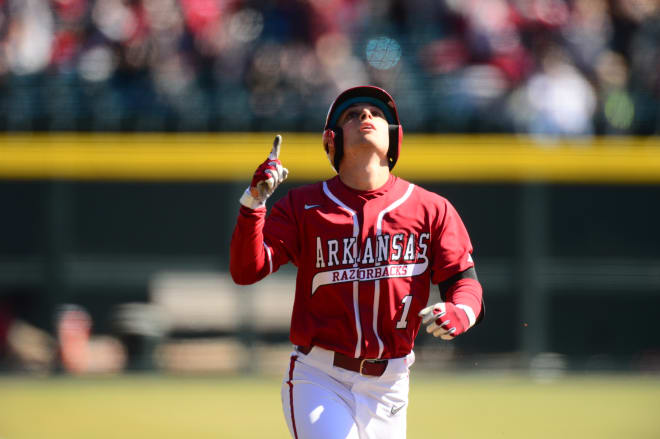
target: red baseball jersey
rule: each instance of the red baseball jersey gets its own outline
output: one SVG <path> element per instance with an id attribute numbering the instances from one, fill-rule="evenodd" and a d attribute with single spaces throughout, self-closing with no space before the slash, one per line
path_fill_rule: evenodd
<path id="1" fill-rule="evenodd" d="M 314 345 L 355 357 L 370 358 L 393 358 L 405 356 L 412 350 L 421 321 L 417 313 L 427 305 L 431 283 L 437 284 L 473 266 L 472 247 L 468 234 L 456 210 L 446 199 L 392 175 L 385 185 L 374 191 L 360 191 L 349 188 L 337 176 L 329 180 L 293 189 L 274 205 L 266 220 L 266 208 L 252 210 L 241 206 L 231 245 L 231 272 L 237 282 L 243 284 L 253 283 L 273 272 L 289 261 L 297 265 L 296 289 L 291 321 L 290 338 L 293 344 L 303 346 Z"/>

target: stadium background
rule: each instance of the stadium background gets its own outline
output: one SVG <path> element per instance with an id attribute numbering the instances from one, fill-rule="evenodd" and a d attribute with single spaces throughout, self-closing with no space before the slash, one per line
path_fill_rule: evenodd
<path id="1" fill-rule="evenodd" d="M 628 407 L 610 435 L 640 424 L 639 438 L 658 434 L 646 409 L 659 400 L 660 332 L 655 325 L 660 307 L 660 6 L 653 0 L 399 1 L 301 0 L 297 1 L 133 0 L 0 0 L 0 330 L 0 365 L 6 405 L 17 408 L 0 417 L 0 437 L 39 437 L 19 415 L 42 399 L 57 401 L 74 388 L 84 392 L 87 377 L 112 376 L 123 397 L 131 399 L 154 382 L 132 381 L 124 388 L 119 374 L 145 370 L 165 393 L 180 384 L 170 374 L 214 374 L 221 388 L 232 387 L 221 375 L 277 376 L 284 366 L 292 268 L 287 267 L 262 286 L 239 288 L 227 281 L 228 247 L 239 196 L 276 133 L 284 133 L 283 161 L 292 174 L 274 200 L 292 186 L 332 175 L 320 145 L 320 129 L 327 107 L 339 90 L 369 82 L 387 88 L 398 102 L 405 132 L 403 153 L 395 172 L 447 197 L 457 206 L 470 231 L 487 304 L 487 318 L 479 329 L 446 345 L 420 335 L 416 368 L 424 374 L 424 389 L 456 381 L 454 391 L 479 398 L 479 389 L 489 388 L 484 378 L 513 372 L 536 383 L 568 383 L 562 395 L 534 385 L 531 392 L 551 394 L 537 409 L 572 400 L 589 404 L 590 387 L 607 389 L 584 425 L 595 426 L 618 394 L 611 384 L 630 391 L 642 386 L 647 393 L 622 396 Z M 63 382 L 16 378 L 26 373 L 38 377 L 70 377 Z M 567 377 L 609 374 L 595 384 Z M 500 390 L 509 393 L 521 383 L 505 381 Z M 498 405 L 502 398 L 493 390 L 487 406 Z M 279 416 L 277 395 L 267 409 Z M 91 393 L 108 391 L 93 380 Z M 559 424 L 578 425 L 578 420 L 559 418 Z M 90 426 L 79 437 L 99 436 Z M 465 371 L 479 378 L 445 375 Z M 525 434 L 530 426 L 505 432 Z M 209 432 L 222 433 L 209 419 Z"/>

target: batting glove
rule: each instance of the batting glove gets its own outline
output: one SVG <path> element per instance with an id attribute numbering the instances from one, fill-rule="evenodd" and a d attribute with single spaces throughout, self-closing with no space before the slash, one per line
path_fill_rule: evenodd
<path id="1" fill-rule="evenodd" d="M 426 331 L 436 337 L 439 337 L 445 340 L 452 340 L 457 336 L 465 332 L 471 327 L 472 323 L 467 311 L 463 309 L 463 305 L 456 305 L 450 302 L 440 302 L 427 307 L 420 311 L 418 315 L 423 318 L 422 323 L 427 325 Z"/>
<path id="2" fill-rule="evenodd" d="M 288 170 L 283 167 L 278 157 L 280 153 L 282 139 L 281 135 L 277 135 L 274 140 L 272 149 L 267 159 L 256 169 L 250 185 L 245 191 L 239 200 L 242 205 L 251 209 L 256 209 L 265 206 L 265 201 L 274 191 L 288 176 Z"/>

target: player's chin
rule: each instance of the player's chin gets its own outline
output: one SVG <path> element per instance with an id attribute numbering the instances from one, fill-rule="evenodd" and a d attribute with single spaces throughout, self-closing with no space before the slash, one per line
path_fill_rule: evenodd
<path id="1" fill-rule="evenodd" d="M 386 149 L 389 142 L 389 138 L 384 138 L 381 134 L 374 131 L 362 133 L 357 143 L 364 147 L 367 147 L 373 149 Z"/>

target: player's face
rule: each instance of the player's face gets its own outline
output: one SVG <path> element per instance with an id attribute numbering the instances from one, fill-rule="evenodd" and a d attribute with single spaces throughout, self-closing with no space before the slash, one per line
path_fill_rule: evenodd
<path id="1" fill-rule="evenodd" d="M 389 145 L 389 140 L 388 123 L 382 111 L 376 106 L 364 103 L 358 103 L 351 106 L 343 112 L 338 121 L 338 125 L 343 129 L 344 146 L 347 151 L 350 147 L 361 146 L 369 146 L 374 147 L 385 156 L 386 156 Z"/>

